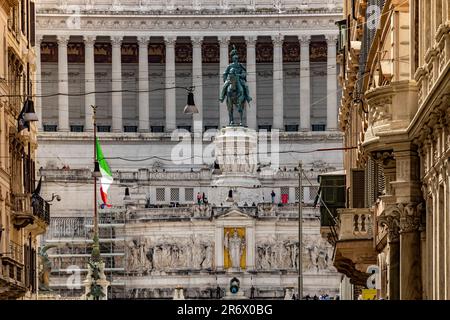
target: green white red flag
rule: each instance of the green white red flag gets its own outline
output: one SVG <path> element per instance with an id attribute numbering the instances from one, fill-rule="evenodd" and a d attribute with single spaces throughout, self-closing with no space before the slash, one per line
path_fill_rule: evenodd
<path id="1" fill-rule="evenodd" d="M 101 174 L 100 183 L 100 188 L 101 198 L 103 202 L 101 206 L 102 208 L 107 207 L 111 207 L 111 206 L 108 202 L 108 198 L 107 196 L 109 187 L 110 187 L 113 181 L 112 173 L 108 164 L 104 157 L 100 144 L 97 137 L 96 143 L 96 147 L 97 153 L 96 157 L 99 164 Z"/>

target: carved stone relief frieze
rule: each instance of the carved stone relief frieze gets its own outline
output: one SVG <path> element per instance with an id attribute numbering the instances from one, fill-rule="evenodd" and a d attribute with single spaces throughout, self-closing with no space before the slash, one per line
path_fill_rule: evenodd
<path id="1" fill-rule="evenodd" d="M 256 242 L 256 270 L 298 269 L 298 257 L 299 253 L 298 246 L 298 242 L 294 239 L 278 237 L 270 237 Z M 333 250 L 331 246 L 323 239 L 311 238 L 307 237 L 303 243 L 303 252 L 302 257 L 303 271 L 308 272 L 318 272 L 328 270 L 332 270 Z"/>
<path id="2" fill-rule="evenodd" d="M 187 237 L 173 237 L 167 236 L 156 238 L 136 238 L 128 241 L 126 251 L 127 257 L 127 271 L 142 274 L 150 274 L 158 271 L 181 270 L 191 269 L 196 270 L 207 270 L 212 268 L 214 264 L 214 245 L 210 238 L 193 236 Z"/>

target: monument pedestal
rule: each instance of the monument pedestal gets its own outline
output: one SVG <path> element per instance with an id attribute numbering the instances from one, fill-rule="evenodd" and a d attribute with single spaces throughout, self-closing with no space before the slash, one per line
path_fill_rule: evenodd
<path id="1" fill-rule="evenodd" d="M 210 196 L 210 202 L 220 205 L 221 203 L 225 206 L 235 203 L 239 206 L 243 206 L 246 202 L 249 206 L 253 203 L 263 202 L 262 195 L 261 184 L 257 174 L 257 156 L 258 152 L 257 145 L 258 140 L 256 131 L 245 127 L 237 126 L 228 126 L 220 130 L 220 134 L 215 138 L 216 155 L 222 174 L 216 177 L 212 183 L 212 193 Z M 230 189 L 232 193 L 232 199 L 229 199 Z"/>
<path id="2" fill-rule="evenodd" d="M 222 298 L 225 300 L 245 300 L 249 298 L 245 296 L 243 291 L 240 291 L 235 294 L 234 294 L 229 291 L 227 291 L 225 297 Z"/>
<path id="3" fill-rule="evenodd" d="M 83 283 L 85 287 L 85 293 L 82 297 L 83 300 L 93 300 L 94 298 L 93 296 L 89 294 L 91 290 L 91 286 L 95 284 L 101 287 L 102 293 L 103 291 L 104 296 L 99 298 L 99 300 L 108 300 L 108 287 L 110 286 L 110 282 L 107 280 L 104 272 L 105 264 L 104 262 L 99 262 L 98 265 L 99 270 L 98 279 L 95 279 L 92 268 L 88 265 L 88 273 L 86 279 Z"/>

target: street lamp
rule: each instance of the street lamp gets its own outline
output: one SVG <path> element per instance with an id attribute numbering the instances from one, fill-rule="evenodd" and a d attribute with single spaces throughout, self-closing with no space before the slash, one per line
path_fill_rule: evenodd
<path id="1" fill-rule="evenodd" d="M 35 112 L 33 100 L 27 99 L 24 104 L 24 110 L 26 110 L 24 114 L 23 119 L 27 122 L 37 122 L 38 120 L 38 118 Z"/>
<path id="2" fill-rule="evenodd" d="M 94 170 L 92 174 L 92 177 L 95 178 L 100 178 L 102 176 L 100 170 L 99 163 L 96 159 L 94 166 Z"/>
<path id="3" fill-rule="evenodd" d="M 303 168 L 301 160 L 299 163 L 298 177 L 299 181 L 298 180 L 299 186 L 299 194 L 298 217 L 298 237 L 299 243 L 298 274 L 298 298 L 300 301 L 303 297 L 303 266 L 302 262 L 303 250 L 302 244 L 303 232 L 303 218 L 302 211 L 303 207 L 302 200 L 303 202 L 302 182 Z"/>
<path id="4" fill-rule="evenodd" d="M 197 107 L 195 106 L 193 90 L 194 90 L 194 87 L 191 87 L 187 89 L 188 92 L 187 103 L 184 109 L 184 114 L 194 114 L 199 113 L 199 111 Z"/>
<path id="5" fill-rule="evenodd" d="M 124 200 L 127 201 L 131 200 L 129 188 L 127 186 L 125 189 L 125 193 Z"/>

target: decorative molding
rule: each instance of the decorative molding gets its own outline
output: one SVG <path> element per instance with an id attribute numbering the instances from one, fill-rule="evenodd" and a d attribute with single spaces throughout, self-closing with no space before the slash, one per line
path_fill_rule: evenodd
<path id="1" fill-rule="evenodd" d="M 338 36 L 334 34 L 329 34 L 325 36 L 326 42 L 327 40 L 328 45 L 333 46 L 331 45 L 336 45 L 337 40 Z"/>
<path id="2" fill-rule="evenodd" d="M 67 45 L 69 42 L 70 36 L 63 35 L 59 35 L 58 37 L 57 35 L 57 39 L 56 41 L 59 47 L 60 46 L 67 46 Z"/>
<path id="3" fill-rule="evenodd" d="M 111 37 L 111 44 L 113 48 L 117 48 L 121 46 L 122 45 L 123 37 L 121 36 L 113 36 L 115 37 Z"/>
<path id="4" fill-rule="evenodd" d="M 302 35 L 298 36 L 300 44 L 303 46 L 309 46 L 311 41 L 311 36 L 309 35 Z"/>
<path id="5" fill-rule="evenodd" d="M 166 46 L 175 46 L 176 42 L 176 37 L 172 36 L 168 36 L 164 37 L 164 42 Z"/>
<path id="6" fill-rule="evenodd" d="M 284 41 L 284 37 L 281 35 L 273 35 L 272 37 L 271 35 L 272 42 L 275 47 L 277 47 L 282 46 Z"/>
<path id="7" fill-rule="evenodd" d="M 403 204 L 401 203 L 396 206 L 399 208 L 400 216 L 400 233 L 414 232 L 419 230 L 419 228 L 422 224 L 422 220 L 423 210 L 425 210 L 425 205 L 422 203 L 417 204 L 415 203 Z"/>
<path id="8" fill-rule="evenodd" d="M 267 31 L 274 35 L 276 29 L 276 34 L 283 34 L 287 33 L 295 35 L 297 30 L 310 30 L 312 34 L 324 34 L 316 30 L 322 30 L 329 33 L 335 30 L 334 21 L 339 20 L 340 15 L 323 17 L 319 15 L 303 17 L 299 20 L 299 15 L 285 16 L 228 16 L 224 17 L 212 16 L 207 17 L 203 16 L 198 17 L 192 16 L 181 16 L 177 17 L 156 15 L 149 18 L 138 17 L 140 15 L 118 16 L 114 16 L 109 12 L 105 12 L 102 17 L 95 17 L 82 14 L 80 18 L 80 30 L 82 34 L 87 31 L 104 32 L 120 30 L 124 32 L 128 31 L 133 32 L 137 30 L 153 32 L 158 31 L 162 34 L 172 31 L 182 32 L 188 35 L 191 31 L 196 31 L 204 33 L 211 32 L 211 35 L 217 35 L 217 32 L 223 32 L 230 35 L 230 31 L 236 31 L 241 30 L 243 35 L 249 32 L 261 33 L 261 31 Z M 61 31 L 74 32 L 63 19 L 61 23 L 61 17 L 53 13 L 50 15 L 40 13 L 37 18 L 37 27 L 42 33 L 44 29 L 52 33 L 56 30 Z"/>
<path id="9" fill-rule="evenodd" d="M 137 38 L 139 46 L 148 46 L 150 39 L 150 37 L 146 36 L 141 36 Z"/>
<path id="10" fill-rule="evenodd" d="M 203 37 L 192 37 L 191 39 L 192 45 L 193 47 L 197 47 L 197 48 L 202 46 L 203 42 Z"/>
<path id="11" fill-rule="evenodd" d="M 96 40 L 96 36 L 90 36 L 87 35 L 83 36 L 83 38 L 85 47 L 93 47 L 95 44 Z"/>
<path id="12" fill-rule="evenodd" d="M 388 237 L 388 242 L 397 242 L 401 239 L 399 238 L 400 224 L 400 212 L 399 208 L 395 205 L 388 205 L 378 218 L 378 225 L 382 227 L 387 227 Z"/>
<path id="13" fill-rule="evenodd" d="M 257 41 L 257 37 L 255 36 L 246 36 L 245 39 L 247 47 L 253 47 L 255 46 Z"/>

